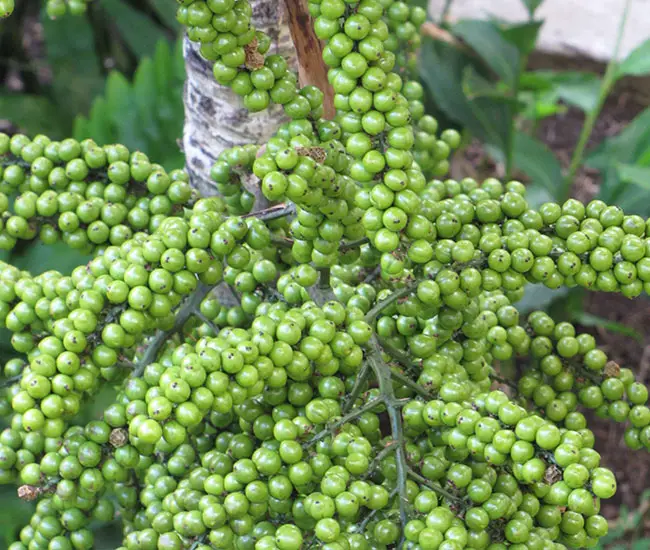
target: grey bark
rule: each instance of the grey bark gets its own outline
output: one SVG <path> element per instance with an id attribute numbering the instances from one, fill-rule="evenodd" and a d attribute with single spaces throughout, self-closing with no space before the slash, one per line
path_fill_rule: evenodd
<path id="1" fill-rule="evenodd" d="M 200 56 L 199 46 L 184 38 L 184 53 L 187 76 L 184 93 L 185 119 L 183 142 L 187 168 L 193 186 L 199 190 L 203 196 L 214 195 L 216 191 L 209 174 L 211 166 L 222 151 L 234 146 L 252 143 L 262 144 L 269 139 L 284 119 L 282 107 L 275 105 L 261 113 L 249 113 L 244 107 L 241 99 L 228 88 L 217 84 L 212 73 L 212 64 Z M 266 32 L 272 39 L 271 53 L 279 53 L 289 60 L 290 66 L 295 68 L 297 64 L 289 31 L 285 21 L 283 2 L 276 0 L 251 0 L 253 11 L 253 23 L 257 29 Z M 260 199 L 259 189 L 248 189 Z"/>

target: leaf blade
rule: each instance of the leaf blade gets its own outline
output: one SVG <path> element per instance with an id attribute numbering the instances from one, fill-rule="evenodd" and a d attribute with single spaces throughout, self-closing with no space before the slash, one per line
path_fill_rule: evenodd
<path id="1" fill-rule="evenodd" d="M 111 17 L 119 30 L 122 37 L 134 54 L 140 58 L 148 55 L 152 55 L 159 40 L 165 39 L 165 35 L 161 27 L 156 24 L 148 17 L 121 0 L 102 0 L 101 5 Z"/>
<path id="2" fill-rule="evenodd" d="M 522 54 L 527 55 L 531 53 L 535 48 L 540 30 L 545 21 L 541 20 L 532 20 L 524 23 L 504 25 L 504 24 L 499 25 L 499 29 L 503 37 L 517 48 Z"/>
<path id="3" fill-rule="evenodd" d="M 549 192 L 551 196 L 557 199 L 560 195 L 562 188 L 562 172 L 560 162 L 551 150 L 542 142 L 522 132 L 516 132 L 514 140 L 513 158 L 514 165 L 528 175 L 534 184 L 541 186 Z"/>
<path id="4" fill-rule="evenodd" d="M 543 1 L 544 0 L 521 0 L 528 13 L 530 18 L 532 19 L 533 18 L 536 11 L 539 7 Z"/>
<path id="5" fill-rule="evenodd" d="M 76 114 L 88 112 L 93 98 L 101 89 L 104 80 L 101 69 L 101 63 L 95 49 L 94 32 L 87 18 L 68 14 L 53 21 L 43 11 L 42 18 L 47 60 L 53 71 L 52 91 L 62 116 L 66 116 L 69 126 Z M 66 134 L 71 130 L 67 127 Z"/>
<path id="6" fill-rule="evenodd" d="M 624 183 L 630 183 L 649 191 L 650 191 L 650 167 L 642 166 L 631 164 L 618 164 L 617 169 L 620 180 Z"/>
<path id="7" fill-rule="evenodd" d="M 59 115 L 59 111 L 53 102 L 46 96 L 22 94 L 0 94 L 0 119 L 6 119 L 10 120 L 19 127 L 21 131 L 29 135 L 44 133 L 55 139 L 65 138 L 67 122 Z"/>
<path id="8" fill-rule="evenodd" d="M 520 55 L 515 46 L 509 42 L 502 36 L 498 26 L 493 22 L 481 20 L 462 20 L 453 26 L 453 32 L 471 46 L 474 50 L 486 63 L 510 88 L 514 88 L 519 72 Z"/>
<path id="9" fill-rule="evenodd" d="M 647 39 L 630 52 L 626 58 L 618 65 L 617 78 L 620 78 L 624 76 L 642 76 L 650 73 L 650 39 Z"/>

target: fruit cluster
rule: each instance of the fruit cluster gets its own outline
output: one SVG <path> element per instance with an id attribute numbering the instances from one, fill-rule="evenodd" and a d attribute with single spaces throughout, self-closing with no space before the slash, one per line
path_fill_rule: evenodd
<path id="1" fill-rule="evenodd" d="M 424 12 L 397 0 L 325 0 L 309 2 L 317 36 L 322 39 L 337 112 L 335 120 L 323 120 L 323 92 L 311 86 L 301 88 L 285 60 L 269 53 L 271 40 L 252 26 L 252 10 L 246 0 L 187 0 L 177 14 L 214 68 L 216 80 L 233 88 L 251 112 L 282 104 L 288 120 L 267 143 L 225 150 L 211 170 L 221 197 L 197 198 L 182 171 L 168 173 L 144 155 L 117 145 L 0 135 L 0 247 L 10 250 L 20 241 L 62 241 L 95 256 L 69 275 L 48 270 L 36 275 L 0 263 L 0 326 L 10 330 L 16 357 L 6 361 L 0 412 L 9 418 L 9 427 L 0 433 L 0 482 L 19 484 L 18 496 L 39 503 L 11 550 L 86 550 L 94 547 L 92 523 L 122 519 L 124 549 L 348 550 L 401 548 L 415 550 L 555 550 L 593 547 L 608 530 L 599 502 L 615 494 L 615 476 L 602 465 L 581 406 L 629 426 L 624 440 L 633 449 L 650 448 L 648 389 L 599 350 L 594 339 L 537 311 L 523 321 L 515 307 L 527 284 L 582 286 L 634 297 L 650 289 L 650 224 L 597 201 L 584 205 L 574 200 L 530 209 L 522 183 L 446 179 L 450 149 L 459 144 L 459 134 L 447 130 L 437 137 L 437 122 L 423 112 L 422 89 L 408 69 Z M 99 418 L 79 426 L 79 410 L 107 387 L 115 397 Z M 495 391 L 498 361 L 527 359 L 522 377 Z M 257 209 L 250 184 L 257 184 L 270 206 Z"/>
<path id="2" fill-rule="evenodd" d="M 67 13 L 74 15 L 83 15 L 87 10 L 87 3 L 91 0 L 46 0 L 45 5 L 45 9 L 48 16 L 52 19 L 63 16 Z M 15 0 L 0 0 L 0 20 L 11 16 L 15 8 Z"/>

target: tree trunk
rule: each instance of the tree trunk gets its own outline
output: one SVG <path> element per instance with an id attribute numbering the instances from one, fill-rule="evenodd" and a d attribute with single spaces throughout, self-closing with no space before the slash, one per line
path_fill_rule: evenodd
<path id="1" fill-rule="evenodd" d="M 282 107 L 274 104 L 262 113 L 249 113 L 244 107 L 241 99 L 227 87 L 219 85 L 215 80 L 212 71 L 212 63 L 207 61 L 200 55 L 198 45 L 185 38 L 184 49 L 187 77 L 184 93 L 185 117 L 183 144 L 186 160 L 186 168 L 190 176 L 192 185 L 200 191 L 203 197 L 216 194 L 215 186 L 210 177 L 210 170 L 218 155 L 224 150 L 234 146 L 253 143 L 262 144 L 266 142 L 285 119 Z M 288 60 L 291 67 L 297 68 L 296 53 L 285 18 L 283 3 L 276 0 L 251 0 L 253 11 L 253 23 L 257 29 L 264 31 L 272 38 L 271 52 L 281 54 Z M 247 189 L 256 195 L 260 199 L 259 189 Z"/>

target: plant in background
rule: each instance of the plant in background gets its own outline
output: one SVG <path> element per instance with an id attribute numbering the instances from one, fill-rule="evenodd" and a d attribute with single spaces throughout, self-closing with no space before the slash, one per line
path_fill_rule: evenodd
<path id="1" fill-rule="evenodd" d="M 141 59 L 154 56 L 158 43 L 165 41 L 170 42 L 177 37 L 180 27 L 175 18 L 175 7 L 173 2 L 153 0 L 105 0 L 89 3 L 76 0 L 70 5 L 84 7 L 84 13 L 52 17 L 48 12 L 49 5 L 65 6 L 64 0 L 52 0 L 46 4 L 38 0 L 27 0 L 19 3 L 15 13 L 0 25 L 0 81 L 5 81 L 11 71 L 15 71 L 21 84 L 19 90 L 0 92 L 0 119 L 10 119 L 22 131 L 29 133 L 46 132 L 56 138 L 63 138 L 71 135 L 75 116 L 88 114 L 93 100 L 106 87 L 106 80 L 110 69 L 119 71 L 128 76 L 133 75 Z M 133 147 L 141 147 L 140 143 L 132 143 Z M 156 101 L 153 95 L 148 101 Z"/>
<path id="2" fill-rule="evenodd" d="M 532 205 L 538 206 L 547 201 L 562 201 L 568 199 L 577 172 L 582 166 L 597 169 L 604 178 L 597 198 L 619 205 L 631 213 L 647 216 L 650 212 L 648 191 L 650 136 L 645 130 L 650 111 L 644 112 L 616 137 L 610 138 L 593 152 L 586 154 L 585 148 L 605 101 L 617 82 L 623 77 L 644 75 L 650 71 L 650 40 L 644 41 L 623 60 L 618 60 L 620 46 L 631 2 L 626 3 L 619 25 L 614 52 L 602 78 L 594 73 L 572 71 L 527 70 L 528 55 L 534 50 L 544 20 L 535 18 L 542 1 L 523 1 L 529 17 L 527 21 L 515 24 L 494 20 L 463 20 L 449 26 L 444 21 L 452 2 L 446 3 L 440 27 L 427 22 L 420 60 L 422 78 L 432 111 L 438 110 L 447 118 L 481 141 L 492 158 L 503 164 L 506 179 L 512 177 L 515 171 L 529 177 L 528 196 Z M 540 120 L 565 111 L 567 105 L 580 109 L 585 115 L 585 120 L 569 165 L 564 174 L 558 158 L 535 136 Z M 566 304 L 564 315 L 576 322 L 583 321 L 605 327 L 607 320 L 588 316 L 583 309 L 585 293 L 575 288 L 569 300 L 566 287 L 555 291 L 543 288 L 529 289 L 527 299 L 520 305 L 523 311 L 546 307 L 560 299 Z M 610 328 L 626 332 L 625 326 L 609 323 Z"/>
<path id="3" fill-rule="evenodd" d="M 623 60 L 618 60 L 619 49 L 629 11 L 629 0 L 620 21 L 614 52 L 603 77 L 591 73 L 572 71 L 527 70 L 528 57 L 535 47 L 544 20 L 535 19 L 535 12 L 543 2 L 524 2 L 530 16 L 527 22 L 514 24 L 493 20 L 463 20 L 448 27 L 453 35 L 441 35 L 446 41 L 425 38 L 421 59 L 423 81 L 433 102 L 445 115 L 481 140 L 494 158 L 503 162 L 507 179 L 511 177 L 516 169 L 527 174 L 533 186 L 532 191 L 540 203 L 547 199 L 564 200 L 570 196 L 571 186 L 578 170 L 585 162 L 585 147 L 606 99 L 617 82 L 623 77 L 644 75 L 650 71 L 650 40 L 642 43 Z M 534 134 L 540 120 L 564 110 L 564 103 L 579 108 L 585 113 L 586 118 L 568 169 L 563 176 L 559 161 Z M 608 195 L 599 197 L 609 201 L 622 199 L 636 213 L 648 215 L 647 205 L 639 205 L 635 199 L 622 196 L 635 190 L 613 192 L 606 185 L 601 192 Z M 645 179 L 630 167 L 621 167 L 624 182 L 637 182 Z M 440 30 L 434 25 L 427 34 L 440 37 Z M 586 160 L 592 167 L 600 163 Z"/>
<path id="4" fill-rule="evenodd" d="M 445 175 L 449 150 L 460 142 L 454 130 L 436 137 L 437 121 L 424 113 L 422 87 L 397 60 L 411 56 L 425 12 L 398 0 L 324 0 L 309 3 L 315 36 L 323 41 L 331 91 L 303 85 L 283 57 L 270 51 L 271 38 L 252 25 L 253 6 L 247 0 L 186 1 L 177 16 L 212 67 L 214 78 L 240 97 L 249 113 L 281 105 L 287 119 L 267 142 L 230 147 L 214 162 L 211 174 L 221 197 L 199 197 L 184 170 L 170 170 L 121 144 L 98 145 L 95 141 L 0 135 L 0 248 L 11 250 L 38 239 L 47 247 L 60 242 L 93 258 L 67 275 L 43 263 L 31 271 L 0 263 L 0 317 L 16 356 L 5 362 L 1 410 L 9 425 L 0 435 L 0 482 L 18 485 L 18 498 L 38 504 L 10 550 L 96 548 L 92 524 L 122 520 L 122 549 L 388 549 L 553 549 L 594 547 L 609 531 L 599 503 L 615 494 L 615 476 L 601 463 L 582 408 L 627 425 L 625 443 L 633 450 L 650 449 L 648 389 L 598 348 L 593 337 L 538 310 L 523 318 L 516 307 L 528 282 L 618 292 L 633 299 L 650 290 L 649 221 L 598 200 L 585 205 L 573 199 L 531 208 L 519 181 L 435 179 Z M 107 388 L 116 389 L 112 401 L 92 421 L 81 420 L 79 411 Z M 522 378 L 501 378 L 498 366 L 514 357 L 526 362 Z M 268 206 L 242 186 L 254 180 Z M 301 2 L 289 0 L 290 13 L 299 13 Z M 322 117 L 335 106 L 335 119 Z"/>

